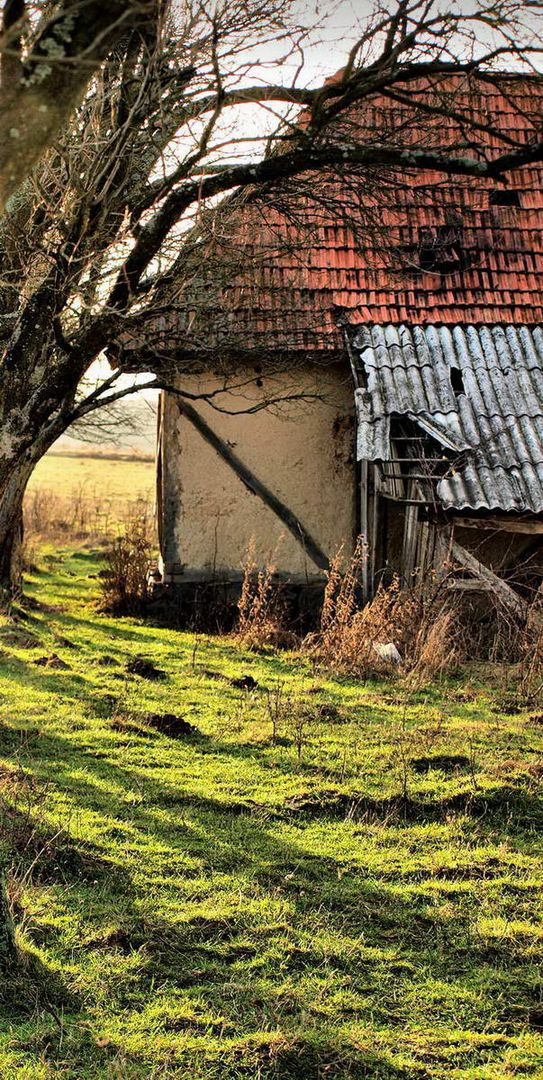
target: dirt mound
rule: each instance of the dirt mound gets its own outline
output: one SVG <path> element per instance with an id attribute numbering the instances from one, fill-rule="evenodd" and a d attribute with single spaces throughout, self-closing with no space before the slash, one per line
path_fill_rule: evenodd
<path id="1" fill-rule="evenodd" d="M 40 657 L 35 660 L 35 665 L 42 667 L 55 670 L 70 670 L 70 665 L 55 653 L 49 655 Z"/>
<path id="2" fill-rule="evenodd" d="M 181 717 L 174 714 L 148 714 L 142 718 L 143 722 L 150 727 L 162 734 L 166 735 L 171 738 L 176 738 L 200 736 L 199 730 L 193 725 Z"/>
<path id="3" fill-rule="evenodd" d="M 156 681 L 165 679 L 166 675 L 165 671 L 159 668 L 150 660 L 142 656 L 137 656 L 127 663 L 126 668 L 127 672 L 152 681 Z"/>
<path id="4" fill-rule="evenodd" d="M 230 685 L 235 688 L 251 691 L 257 688 L 258 684 L 254 677 L 249 674 L 244 675 L 230 680 Z"/>

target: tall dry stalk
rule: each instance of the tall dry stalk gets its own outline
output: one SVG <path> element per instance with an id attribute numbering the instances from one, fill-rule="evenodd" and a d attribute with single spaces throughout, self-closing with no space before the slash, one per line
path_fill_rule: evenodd
<path id="1" fill-rule="evenodd" d="M 249 542 L 243 569 L 243 578 L 240 596 L 238 603 L 237 638 L 248 649 L 258 649 L 268 646 L 293 645 L 296 636 L 286 628 L 284 606 L 282 602 L 282 584 L 276 580 L 276 566 L 274 557 L 269 559 L 264 567 L 259 567 L 256 557 L 256 544 L 253 536 Z M 274 556 L 284 537 L 280 536 Z"/>
<path id="2" fill-rule="evenodd" d="M 353 555 L 344 568 L 341 550 L 332 561 L 326 587 L 319 632 L 307 638 L 304 644 L 309 652 L 334 669 L 364 677 L 390 669 L 396 649 L 400 655 L 402 670 L 408 672 L 417 669 L 419 673 L 437 674 L 456 666 L 460 655 L 459 640 L 460 632 L 456 609 L 444 595 L 440 584 L 430 576 L 421 587 L 409 589 L 402 587 L 399 577 L 395 576 L 387 587 L 381 585 L 371 602 L 363 607 L 361 586 L 367 551 L 364 539 L 359 538 Z"/>
<path id="3" fill-rule="evenodd" d="M 432 616 L 426 615 L 416 636 L 410 681 L 414 685 L 423 680 L 447 674 L 457 669 L 463 655 L 462 640 L 462 626 L 459 616 L 458 606 L 447 599 L 434 611 Z"/>
<path id="4" fill-rule="evenodd" d="M 140 516 L 129 522 L 124 532 L 113 540 L 106 554 L 106 566 L 100 578 L 102 605 L 105 610 L 118 614 L 137 614 L 142 610 L 151 593 L 151 574 L 155 561 L 152 539 L 150 535 L 148 517 Z"/>

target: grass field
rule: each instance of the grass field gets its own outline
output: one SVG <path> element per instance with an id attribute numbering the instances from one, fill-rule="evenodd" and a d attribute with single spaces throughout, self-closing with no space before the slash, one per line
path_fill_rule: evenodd
<path id="1" fill-rule="evenodd" d="M 152 499 L 154 494 L 155 480 L 155 466 L 153 462 L 135 457 L 127 461 L 119 457 L 101 457 L 90 454 L 77 455 L 49 453 L 43 457 L 36 467 L 29 484 L 29 492 L 38 488 L 50 490 L 56 494 L 67 495 L 81 491 L 90 498 L 135 499 L 139 498 Z"/>
<path id="2" fill-rule="evenodd" d="M 543 797 L 543 715 L 515 703 L 511 690 L 492 689 L 477 678 L 410 691 L 399 682 L 362 684 L 313 671 L 308 661 L 289 654 L 248 655 L 226 639 L 200 639 L 128 619 L 116 621 L 96 613 L 96 555 L 52 551 L 28 589 L 36 602 L 25 619 L 0 631 L 0 805 L 13 908 L 25 961 L 23 971 L 2 991 L 0 1071 L 1 1078 L 248 1080 L 504 1080 L 543 1077 L 543 924 L 541 916 Z M 165 672 L 158 682 L 127 673 L 127 663 L 142 654 Z M 185 733 L 161 715 L 173 714 L 196 728 Z M 246 674 L 258 683 L 253 692 L 231 684 Z"/>
<path id="3" fill-rule="evenodd" d="M 150 537 L 152 538 L 155 495 L 155 466 L 153 461 L 134 456 L 103 457 L 91 452 L 84 454 L 52 453 L 45 456 L 39 463 L 30 481 L 25 499 L 25 534 L 31 548 L 45 541 L 79 544 L 83 541 L 108 541 L 120 531 L 124 531 L 130 521 L 146 519 Z"/>

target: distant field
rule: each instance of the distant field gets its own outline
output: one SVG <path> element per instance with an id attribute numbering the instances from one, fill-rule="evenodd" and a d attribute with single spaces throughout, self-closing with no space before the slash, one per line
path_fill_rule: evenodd
<path id="1" fill-rule="evenodd" d="M 50 489 L 58 495 L 67 496 L 74 494 L 82 495 L 88 498 L 125 498 L 131 501 L 141 498 L 150 500 L 154 497 L 155 477 L 155 466 L 152 461 L 139 459 L 125 460 L 118 458 L 102 458 L 85 454 L 78 456 L 59 454 L 48 454 L 39 463 L 30 481 L 29 490 L 42 489 Z"/>

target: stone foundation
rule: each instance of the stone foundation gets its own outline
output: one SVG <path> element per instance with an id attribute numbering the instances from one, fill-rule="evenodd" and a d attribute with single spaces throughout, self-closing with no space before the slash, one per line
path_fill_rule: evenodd
<path id="1" fill-rule="evenodd" d="M 206 633 L 230 632 L 234 629 L 238 615 L 238 604 L 241 594 L 242 578 L 238 580 L 191 581 L 166 583 L 158 582 L 154 586 L 152 599 L 148 607 L 149 615 L 157 620 L 175 628 Z M 274 584 L 274 596 L 281 608 L 285 628 L 297 634 L 304 634 L 318 627 L 325 586 L 325 581 L 296 583 L 277 580 Z"/>

